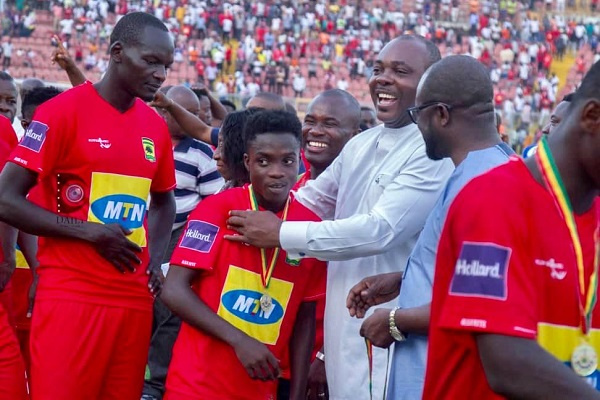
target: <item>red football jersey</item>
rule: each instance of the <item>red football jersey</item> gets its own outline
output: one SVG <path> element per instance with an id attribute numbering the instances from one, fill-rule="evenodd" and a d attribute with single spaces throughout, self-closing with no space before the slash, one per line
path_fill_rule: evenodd
<path id="1" fill-rule="evenodd" d="M 4 143 L 12 150 L 18 143 L 18 139 L 16 134 L 11 124 L 9 119 L 3 116 L 0 116 L 0 141 Z M 5 159 L 3 157 L 3 162 Z"/>
<path id="2" fill-rule="evenodd" d="M 475 335 L 480 332 L 535 339 L 542 347 L 569 366 L 573 351 L 580 343 L 580 316 L 577 295 L 578 270 L 569 232 L 549 192 L 533 178 L 521 159 L 512 159 L 509 163 L 473 180 L 459 193 L 449 211 L 438 249 L 432 302 L 428 357 L 424 399 L 501 399 L 489 387 L 478 352 Z M 600 200 L 589 212 L 575 217 L 583 250 L 586 290 L 593 269 L 594 247 L 593 234 L 599 219 Z M 600 306 L 595 306 L 590 343 L 600 354 Z M 600 371 L 596 371 L 586 380 L 596 387 Z"/>
<path id="3" fill-rule="evenodd" d="M 189 217 L 186 229 L 172 256 L 171 264 L 201 270 L 202 274 L 193 286 L 200 299 L 216 313 L 231 324 L 269 347 L 275 357 L 281 360 L 288 347 L 299 306 L 303 302 L 316 300 L 324 296 L 326 281 L 326 268 L 325 263 L 312 259 L 288 260 L 284 251 L 280 252 L 269 286 L 268 293 L 273 299 L 274 308 L 264 313 L 259 306 L 259 299 L 265 291 L 261 279 L 261 256 L 258 248 L 224 240 L 223 235 L 235 233 L 225 227 L 230 209 L 251 209 L 248 186 L 225 191 L 203 200 Z M 184 323 L 174 348 L 167 380 L 167 397 L 172 393 L 208 400 L 226 399 L 251 400 L 275 399 L 277 383 L 251 379 L 236 356 L 233 347 Z M 318 217 L 298 202 L 291 200 L 287 220 L 318 221 Z M 273 255 L 270 249 L 267 253 L 267 261 Z"/>
<path id="4" fill-rule="evenodd" d="M 136 272 L 123 274 L 98 254 L 92 244 L 79 240 L 49 237 L 40 238 L 38 255 L 40 279 L 37 292 L 37 298 L 73 300 L 149 310 L 153 301 L 147 287 L 148 279 L 146 272 L 148 257 L 146 216 L 150 192 L 165 192 L 175 188 L 174 165 L 170 136 L 164 120 L 141 100 L 137 99 L 134 105 L 124 113 L 120 113 L 101 97 L 91 83 L 87 82 L 60 95 L 39 106 L 32 121 L 23 138 L 11 156 L 11 161 L 39 174 L 36 201 L 41 207 L 58 214 L 57 223 L 76 223 L 86 221 L 106 224 L 117 223 L 132 231 L 128 238 L 142 247 L 143 251 L 139 256 L 142 261 Z"/>

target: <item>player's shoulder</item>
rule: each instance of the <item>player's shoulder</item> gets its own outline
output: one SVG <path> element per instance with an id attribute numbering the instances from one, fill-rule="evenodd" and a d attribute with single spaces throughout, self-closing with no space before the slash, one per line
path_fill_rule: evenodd
<path id="1" fill-rule="evenodd" d="M 522 159 L 517 156 L 511 156 L 508 162 L 493 168 L 469 181 L 459 193 L 456 198 L 455 203 L 460 203 L 466 206 L 480 207 L 483 203 L 486 207 L 501 206 L 504 208 L 519 202 L 519 198 L 526 196 L 531 185 L 536 183 Z"/>
<path id="2" fill-rule="evenodd" d="M 197 215 L 209 213 L 214 215 L 221 214 L 228 216 L 230 210 L 244 210 L 249 208 L 249 199 L 247 189 L 240 187 L 235 187 L 223 191 L 203 198 L 192 212 L 191 215 Z"/>
<path id="3" fill-rule="evenodd" d="M 61 93 L 38 106 L 36 110 L 36 116 L 38 112 L 60 110 L 64 112 L 56 113 L 58 115 L 65 115 L 64 110 L 75 106 L 84 105 L 90 105 L 90 98 L 96 93 L 92 83 L 87 81 L 79 85 L 61 92 Z"/>
<path id="4" fill-rule="evenodd" d="M 322 220 L 312 211 L 295 198 L 295 192 L 290 193 L 291 198 L 290 207 L 287 218 L 288 221 L 303 221 L 318 222 Z"/>

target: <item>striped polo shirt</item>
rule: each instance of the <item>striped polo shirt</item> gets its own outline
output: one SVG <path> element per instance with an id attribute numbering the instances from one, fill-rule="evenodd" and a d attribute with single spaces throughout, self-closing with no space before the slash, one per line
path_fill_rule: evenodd
<path id="1" fill-rule="evenodd" d="M 173 230 L 185 224 L 188 215 L 197 205 L 202 199 L 217 192 L 223 186 L 224 181 L 216 169 L 216 162 L 212 159 L 213 153 L 212 149 L 207 145 L 195 139 L 187 137 L 181 140 L 174 149 L 174 155 L 176 175 L 176 188 L 174 192 L 176 201 L 176 217 L 173 226 Z"/>

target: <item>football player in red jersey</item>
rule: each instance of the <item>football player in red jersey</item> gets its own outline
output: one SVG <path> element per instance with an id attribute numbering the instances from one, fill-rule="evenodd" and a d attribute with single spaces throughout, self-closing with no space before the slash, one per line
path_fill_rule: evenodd
<path id="1" fill-rule="evenodd" d="M 311 259 L 301 261 L 291 260 L 280 249 L 264 250 L 223 239 L 225 235 L 234 233 L 226 224 L 230 209 L 240 208 L 268 209 L 290 220 L 304 219 L 317 220 L 315 215 L 295 200 L 289 192 L 296 181 L 299 159 L 301 126 L 295 115 L 281 111 L 261 111 L 251 116 L 245 126 L 246 153 L 244 157 L 252 184 L 227 190 L 204 200 L 189 217 L 186 229 L 173 255 L 162 298 L 184 321 L 173 352 L 173 358 L 169 369 L 165 399 L 171 400 L 214 399 L 240 399 L 249 400 L 275 398 L 281 358 L 289 351 L 291 371 L 291 399 L 305 399 L 307 375 L 314 335 L 315 301 L 324 296 L 326 273 L 324 263 Z"/>
<path id="2" fill-rule="evenodd" d="M 111 399 L 136 400 L 140 398 L 152 319 L 152 295 L 160 290 L 162 276 L 160 265 L 168 241 L 175 212 L 173 189 L 175 185 L 172 147 L 166 123 L 144 102 L 151 101 L 166 77 L 166 72 L 173 60 L 173 41 L 163 23 L 147 13 L 130 13 L 118 21 L 111 35 L 109 68 L 101 81 L 93 85 L 87 82 L 52 99 L 39 107 L 23 139 L 14 151 L 0 177 L 0 219 L 24 231 L 40 236 L 38 289 L 31 330 L 31 392 L 34 400 L 69 399 Z M 39 189 L 34 204 L 25 197 L 37 182 Z"/>

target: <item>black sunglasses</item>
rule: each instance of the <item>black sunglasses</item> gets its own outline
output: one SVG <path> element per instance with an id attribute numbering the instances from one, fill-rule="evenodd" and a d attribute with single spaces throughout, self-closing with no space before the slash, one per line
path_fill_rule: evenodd
<path id="1" fill-rule="evenodd" d="M 418 124 L 419 113 L 423 110 L 432 106 L 441 106 L 446 108 L 449 112 L 454 108 L 453 106 L 442 102 L 436 101 L 431 101 L 418 106 L 408 107 L 407 112 L 411 120 L 414 124 Z"/>

